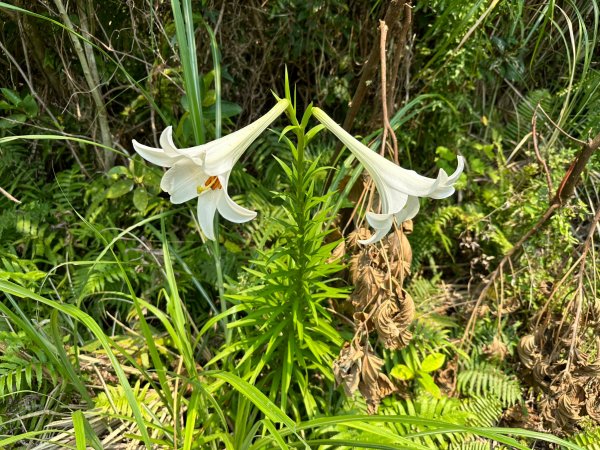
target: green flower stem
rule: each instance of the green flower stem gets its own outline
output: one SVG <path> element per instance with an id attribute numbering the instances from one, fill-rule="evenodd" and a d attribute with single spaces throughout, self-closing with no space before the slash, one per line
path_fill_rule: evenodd
<path id="1" fill-rule="evenodd" d="M 218 240 L 212 241 L 213 253 L 217 279 L 217 284 L 221 309 L 223 314 L 227 309 L 227 303 L 225 299 L 224 285 L 224 281 L 221 260 L 221 251 L 218 239 L 218 216 L 216 213 L 215 218 L 215 234 Z M 224 317 L 221 322 L 224 332 L 226 344 L 230 344 L 232 335 L 231 331 L 228 327 L 228 321 L 227 317 Z"/>
<path id="2" fill-rule="evenodd" d="M 297 324 L 303 319 L 297 315 L 303 311 L 302 307 L 299 303 L 303 300 L 304 284 L 306 265 L 305 239 L 306 227 L 306 203 L 307 197 L 305 189 L 305 162 L 304 158 L 305 146 L 305 135 L 303 127 L 299 127 L 296 132 L 297 138 L 297 151 L 294 165 L 297 173 L 295 203 L 295 218 L 298 228 L 298 232 L 296 235 L 296 242 L 293 248 L 296 250 L 295 260 L 296 264 L 296 276 L 294 282 L 297 295 L 294 297 L 293 310 L 293 314 L 296 319 L 293 323 Z"/>

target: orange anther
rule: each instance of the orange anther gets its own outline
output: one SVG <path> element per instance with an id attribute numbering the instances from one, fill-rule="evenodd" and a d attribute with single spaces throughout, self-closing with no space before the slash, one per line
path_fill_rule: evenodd
<path id="1" fill-rule="evenodd" d="M 206 180 L 205 185 L 205 187 L 213 190 L 222 189 L 222 186 L 217 176 L 211 176 Z"/>

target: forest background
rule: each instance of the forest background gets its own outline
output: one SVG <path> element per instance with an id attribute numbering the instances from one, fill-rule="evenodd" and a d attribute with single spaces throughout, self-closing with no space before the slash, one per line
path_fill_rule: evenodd
<path id="1" fill-rule="evenodd" d="M 600 448 L 600 314 L 598 240 L 600 213 L 600 77 L 598 35 L 600 12 L 597 0 L 418 0 L 119 1 L 13 0 L 0 5 L 0 448 L 357 448 L 466 449 L 503 448 Z M 259 213 L 255 220 L 241 225 L 221 221 L 217 243 L 205 240 L 199 229 L 194 205 L 173 205 L 159 187 L 162 170 L 134 155 L 131 140 L 158 148 L 160 132 L 171 124 L 177 144 L 186 148 L 231 133 L 261 116 L 276 103 L 272 93 L 294 100 L 299 120 L 313 102 L 374 150 L 424 175 L 454 171 L 458 154 L 467 162 L 452 198 L 422 201 L 420 215 L 398 227 L 381 243 L 366 247 L 355 242 L 365 233 L 364 210 L 379 201 L 368 176 L 328 133 L 312 134 L 304 166 L 280 133 L 287 124 L 282 118 L 258 138 L 231 175 L 234 200 Z"/>

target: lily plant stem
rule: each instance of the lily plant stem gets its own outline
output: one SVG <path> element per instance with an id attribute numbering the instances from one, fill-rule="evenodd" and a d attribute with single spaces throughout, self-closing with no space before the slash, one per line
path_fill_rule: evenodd
<path id="1" fill-rule="evenodd" d="M 307 263 L 306 254 L 307 211 L 306 210 L 308 193 L 307 188 L 310 183 L 307 179 L 305 155 L 306 144 L 305 129 L 305 125 L 299 123 L 296 117 L 296 111 L 293 107 L 293 114 L 289 115 L 293 124 L 297 126 L 295 134 L 297 141 L 295 156 L 293 164 L 296 174 L 295 194 L 293 200 L 293 214 L 296 226 L 292 256 L 295 265 L 293 273 L 291 298 L 293 307 L 293 322 L 295 327 L 301 327 L 304 321 L 303 314 L 304 314 L 303 301 L 305 298 L 305 283 Z M 301 329 L 297 334 L 302 335 Z"/>
<path id="2" fill-rule="evenodd" d="M 305 163 L 304 159 L 305 145 L 304 130 L 301 128 L 297 134 L 298 143 L 297 148 L 297 158 L 295 162 L 297 174 L 296 197 L 295 213 L 298 230 L 296 238 L 296 249 L 297 253 L 296 258 L 297 270 L 296 283 L 295 310 L 295 314 L 297 314 L 300 306 L 298 300 L 303 297 L 302 293 L 304 289 L 303 283 L 306 266 L 305 255 L 306 210 L 305 169 Z"/>
<path id="3" fill-rule="evenodd" d="M 217 279 L 217 284 L 219 295 L 219 300 L 221 308 L 221 313 L 224 313 L 227 309 L 227 303 L 225 299 L 223 274 L 221 262 L 221 251 L 219 241 L 217 240 L 212 241 L 213 254 Z M 226 316 L 220 321 L 223 328 L 226 344 L 230 344 L 232 335 L 231 331 L 228 327 L 228 321 Z M 218 215 L 215 215 L 215 234 L 218 240 Z"/>

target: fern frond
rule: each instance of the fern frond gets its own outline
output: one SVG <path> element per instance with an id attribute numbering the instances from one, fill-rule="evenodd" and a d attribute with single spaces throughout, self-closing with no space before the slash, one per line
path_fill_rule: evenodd
<path id="1" fill-rule="evenodd" d="M 437 399 L 427 394 L 423 394 L 414 399 L 408 398 L 398 401 L 390 402 L 384 401 L 384 407 L 380 409 L 383 414 L 392 414 L 407 415 L 427 419 L 435 419 L 450 423 L 465 425 L 471 417 L 471 412 L 461 410 L 461 401 L 455 398 L 445 397 Z M 443 448 L 447 447 L 449 442 L 461 442 L 464 436 L 437 434 L 417 439 L 418 443 L 436 448 Z M 391 425 L 400 435 L 405 436 L 411 433 L 424 431 L 423 427 L 416 427 L 411 425 L 397 424 Z"/>
<path id="2" fill-rule="evenodd" d="M 6 394 L 10 394 L 17 393 L 25 389 L 40 389 L 45 379 L 52 382 L 53 384 L 57 383 L 57 372 L 46 360 L 42 352 L 36 352 L 34 347 L 24 333 L 4 332 L 0 332 L 0 400 Z"/>
<path id="3" fill-rule="evenodd" d="M 506 447 L 497 445 L 485 440 L 478 439 L 470 442 L 462 442 L 458 444 L 452 444 L 447 450 L 492 450 L 490 449 L 497 450 L 506 450 Z"/>
<path id="4" fill-rule="evenodd" d="M 468 425 L 486 427 L 492 426 L 498 422 L 502 414 L 503 410 L 502 405 L 497 398 L 491 396 L 486 398 L 480 397 L 473 397 L 465 399 L 461 402 L 461 410 L 469 413 L 469 418 Z"/>
<path id="5" fill-rule="evenodd" d="M 507 374 L 495 366 L 487 363 L 477 363 L 468 368 L 459 371 L 457 379 L 457 388 L 460 393 L 472 397 L 488 397 L 492 396 L 498 399 L 503 407 L 509 407 L 519 402 L 522 397 L 520 382 L 513 376 Z"/>
<path id="6" fill-rule="evenodd" d="M 508 122 L 504 131 L 506 138 L 515 142 L 520 141 L 524 135 L 531 131 L 531 123 L 534 112 L 538 104 L 547 114 L 551 113 L 553 105 L 553 97 L 547 89 L 540 89 L 528 93 L 519 103 L 516 108 L 514 118 Z M 538 118 L 538 129 L 541 129 L 541 125 L 545 120 L 539 113 Z"/>
<path id="7" fill-rule="evenodd" d="M 587 450 L 600 450 L 600 428 L 596 428 L 596 429 L 579 433 L 571 436 L 568 440 L 578 445 Z"/>

